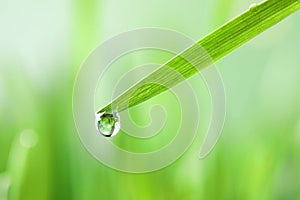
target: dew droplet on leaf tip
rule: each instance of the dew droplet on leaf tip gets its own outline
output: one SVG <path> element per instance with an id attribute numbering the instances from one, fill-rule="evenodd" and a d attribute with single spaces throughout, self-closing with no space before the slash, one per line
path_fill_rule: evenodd
<path id="1" fill-rule="evenodd" d="M 96 127 L 100 134 L 106 137 L 110 137 L 114 136 L 119 132 L 120 128 L 120 118 L 118 114 L 119 113 L 114 112 L 110 113 L 108 112 L 105 112 L 101 113 L 97 113 L 96 116 Z"/>

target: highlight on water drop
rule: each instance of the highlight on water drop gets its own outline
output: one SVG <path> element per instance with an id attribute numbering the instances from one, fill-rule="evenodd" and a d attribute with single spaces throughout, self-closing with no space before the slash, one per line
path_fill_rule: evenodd
<path id="1" fill-rule="evenodd" d="M 251 3 L 249 6 L 249 10 L 252 11 L 256 11 L 257 5 L 256 3 Z"/>
<path id="2" fill-rule="evenodd" d="M 106 137 L 110 137 L 114 136 L 119 132 L 120 128 L 120 118 L 117 112 L 103 112 L 101 113 L 96 113 L 96 127 L 100 134 Z"/>

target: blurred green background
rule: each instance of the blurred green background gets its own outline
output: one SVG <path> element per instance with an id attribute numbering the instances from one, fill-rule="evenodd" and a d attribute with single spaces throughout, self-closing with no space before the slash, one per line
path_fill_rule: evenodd
<path id="1" fill-rule="evenodd" d="M 217 63 L 224 82 L 227 98 L 227 114 L 223 133 L 213 152 L 205 160 L 198 160 L 199 147 L 201 140 L 197 140 L 183 157 L 170 166 L 155 172 L 143 174 L 129 174 L 116 171 L 104 166 L 92 157 L 85 149 L 78 138 L 72 116 L 72 93 L 74 80 L 82 62 L 97 45 L 116 34 L 139 27 L 159 27 L 175 30 L 197 40 L 248 8 L 253 1 L 223 0 L 159 1 L 118 0 L 65 0 L 46 0 L 42 1 L 24 0 L 0 1 L 0 199 L 79 199 L 158 199 L 300 199 L 300 59 L 299 55 L 300 13 L 298 12 L 256 38 Z M 136 118 L 143 118 L 143 113 L 134 113 Z M 210 109 L 203 109 L 204 115 L 209 116 Z M 136 150 L 146 148 L 136 143 Z M 132 143 L 121 144 L 130 147 Z M 193 78 L 189 81 L 193 84 Z"/>

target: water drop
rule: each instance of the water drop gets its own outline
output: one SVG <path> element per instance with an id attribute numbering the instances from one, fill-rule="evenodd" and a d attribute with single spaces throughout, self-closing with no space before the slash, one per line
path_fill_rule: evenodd
<path id="1" fill-rule="evenodd" d="M 255 3 L 253 3 L 249 5 L 249 10 L 251 11 L 255 11 L 257 7 L 257 4 Z"/>
<path id="2" fill-rule="evenodd" d="M 110 113 L 108 112 L 105 112 L 101 113 L 97 113 L 96 116 L 96 126 L 98 130 L 100 133 L 101 134 L 106 137 L 110 137 L 114 136 L 119 132 L 120 128 L 120 118 L 118 114 L 119 113 L 114 112 Z"/>

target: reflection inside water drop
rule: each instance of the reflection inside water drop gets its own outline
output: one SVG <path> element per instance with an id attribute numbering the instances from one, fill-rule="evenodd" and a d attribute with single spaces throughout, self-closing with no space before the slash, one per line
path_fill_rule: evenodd
<path id="1" fill-rule="evenodd" d="M 103 136 L 108 137 L 114 136 L 119 132 L 120 128 L 120 118 L 118 114 L 119 113 L 114 112 L 110 113 L 108 112 L 105 112 L 101 113 L 97 113 L 96 116 L 96 127 L 97 129 Z"/>

